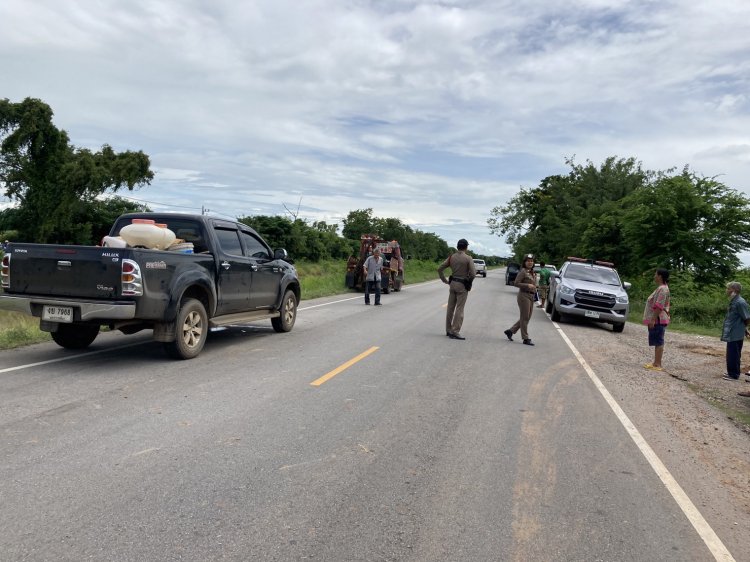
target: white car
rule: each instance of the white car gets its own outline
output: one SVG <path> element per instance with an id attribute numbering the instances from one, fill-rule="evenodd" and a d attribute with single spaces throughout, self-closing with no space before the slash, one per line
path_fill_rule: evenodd
<path id="1" fill-rule="evenodd" d="M 481 275 L 486 278 L 487 273 L 485 261 L 481 259 L 473 259 L 477 275 Z"/>
<path id="2" fill-rule="evenodd" d="M 562 316 L 578 317 L 611 324 L 614 332 L 623 332 L 629 311 L 629 297 L 626 291 L 632 287 L 630 283 L 621 280 L 612 263 L 579 258 L 569 257 L 560 270 L 552 273 L 548 298 L 544 308 L 554 322 L 559 322 Z"/>

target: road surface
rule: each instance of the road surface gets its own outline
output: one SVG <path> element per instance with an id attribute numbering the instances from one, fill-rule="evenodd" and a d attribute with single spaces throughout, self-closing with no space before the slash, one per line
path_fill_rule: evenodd
<path id="1" fill-rule="evenodd" d="M 446 286 L 436 281 L 407 287 L 402 292 L 383 295 L 381 307 L 365 306 L 360 293 L 302 302 L 294 331 L 277 335 L 268 323 L 214 332 L 198 359 L 187 361 L 168 360 L 148 332 L 131 336 L 103 333 L 86 352 L 67 352 L 50 343 L 0 353 L 0 560 L 143 560 L 506 561 L 691 561 L 748 559 L 745 553 L 729 553 L 708 524 L 675 498 L 675 490 L 639 445 L 637 428 L 627 428 L 581 361 L 552 323 L 538 311 L 531 325 L 535 348 L 507 341 L 501 332 L 518 318 L 514 288 L 505 286 L 501 269 L 476 280 L 467 303 L 463 342 L 445 337 Z"/>

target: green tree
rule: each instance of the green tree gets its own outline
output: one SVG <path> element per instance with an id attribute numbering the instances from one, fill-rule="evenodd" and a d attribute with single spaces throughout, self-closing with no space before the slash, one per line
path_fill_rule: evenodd
<path id="1" fill-rule="evenodd" d="M 106 144 L 98 152 L 72 147 L 66 132 L 55 127 L 52 122 L 53 113 L 50 107 L 39 99 L 26 98 L 22 103 L 12 103 L 7 99 L 0 100 L 0 179 L 5 188 L 5 194 L 18 203 L 14 227 L 19 233 L 19 239 L 40 242 L 75 243 L 90 243 L 94 235 L 92 222 L 78 222 L 80 217 L 90 215 L 98 196 L 125 188 L 132 191 L 135 187 L 149 184 L 153 177 L 148 156 L 141 152 L 116 152 Z"/>
<path id="2" fill-rule="evenodd" d="M 623 200 L 622 223 L 623 243 L 630 251 L 629 270 L 634 273 L 662 265 L 677 271 L 691 272 L 699 284 L 724 282 L 741 265 L 737 254 L 750 248 L 750 199 L 712 178 L 700 177 L 686 168 L 680 174 L 672 176 L 662 174 L 650 185 L 631 194 Z"/>
<path id="3" fill-rule="evenodd" d="M 301 219 L 291 219 L 281 216 L 269 216 L 258 215 L 238 218 L 239 222 L 246 224 L 254 229 L 274 248 L 285 248 L 294 259 L 305 259 L 311 261 L 317 261 L 321 259 L 345 259 L 354 252 L 351 243 L 337 235 L 335 226 L 317 222 L 311 226 Z M 356 248 L 360 247 L 357 241 Z"/>
<path id="4" fill-rule="evenodd" d="M 739 265 L 738 253 L 750 247 L 750 200 L 712 178 L 700 177 L 686 167 L 681 173 L 644 171 L 635 159 L 618 159 L 611 157 L 598 167 L 590 162 L 578 166 L 570 160 L 571 172 L 565 176 L 548 176 L 534 189 L 523 189 L 503 207 L 495 207 L 488 222 L 491 232 L 505 237 L 517 256 L 528 253 L 544 256 L 549 262 L 560 261 L 569 255 L 614 261 L 621 273 L 633 276 L 659 266 L 692 275 L 699 284 L 725 280 Z"/>
<path id="5" fill-rule="evenodd" d="M 375 229 L 375 221 L 373 218 L 373 208 L 351 211 L 344 220 L 343 218 L 343 225 L 342 234 L 345 238 L 359 241 L 362 235 L 373 233 Z"/>
<path id="6" fill-rule="evenodd" d="M 616 250 L 620 246 L 611 242 L 618 239 L 620 225 L 612 214 L 623 197 L 647 183 L 653 173 L 641 170 L 641 164 L 633 158 L 621 159 L 609 157 L 599 167 L 590 161 L 582 165 L 575 163 L 572 158 L 565 161 L 571 168 L 568 175 L 555 175 L 544 178 L 536 188 L 523 189 L 506 205 L 492 208 L 488 225 L 491 232 L 505 237 L 517 256 L 529 253 L 545 256 L 549 260 L 560 261 L 568 255 L 578 255 L 615 260 L 618 256 L 609 254 L 609 250 Z"/>

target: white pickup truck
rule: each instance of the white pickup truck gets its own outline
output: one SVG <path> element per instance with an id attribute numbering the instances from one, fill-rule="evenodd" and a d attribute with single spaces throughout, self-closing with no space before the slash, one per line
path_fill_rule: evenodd
<path id="1" fill-rule="evenodd" d="M 475 266 L 476 272 L 476 274 L 486 278 L 487 274 L 486 265 L 485 261 L 481 259 L 473 259 L 473 262 Z"/>

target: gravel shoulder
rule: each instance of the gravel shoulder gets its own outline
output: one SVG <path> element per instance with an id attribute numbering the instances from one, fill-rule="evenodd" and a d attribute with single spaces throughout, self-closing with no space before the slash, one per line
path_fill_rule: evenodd
<path id="1" fill-rule="evenodd" d="M 665 372 L 654 372 L 644 369 L 643 365 L 653 360 L 653 349 L 648 347 L 646 328 L 629 322 L 623 333 L 615 334 L 605 325 L 564 322 L 559 325 L 589 364 L 736 559 L 750 561 L 750 412 L 750 398 L 737 396 L 738 391 L 750 390 L 750 382 L 722 380 L 725 369 L 725 344 L 718 339 L 667 331 L 663 363 Z M 746 345 L 743 355 L 743 371 L 750 370 L 750 345 Z M 543 321 L 539 310 L 534 321 Z"/>

